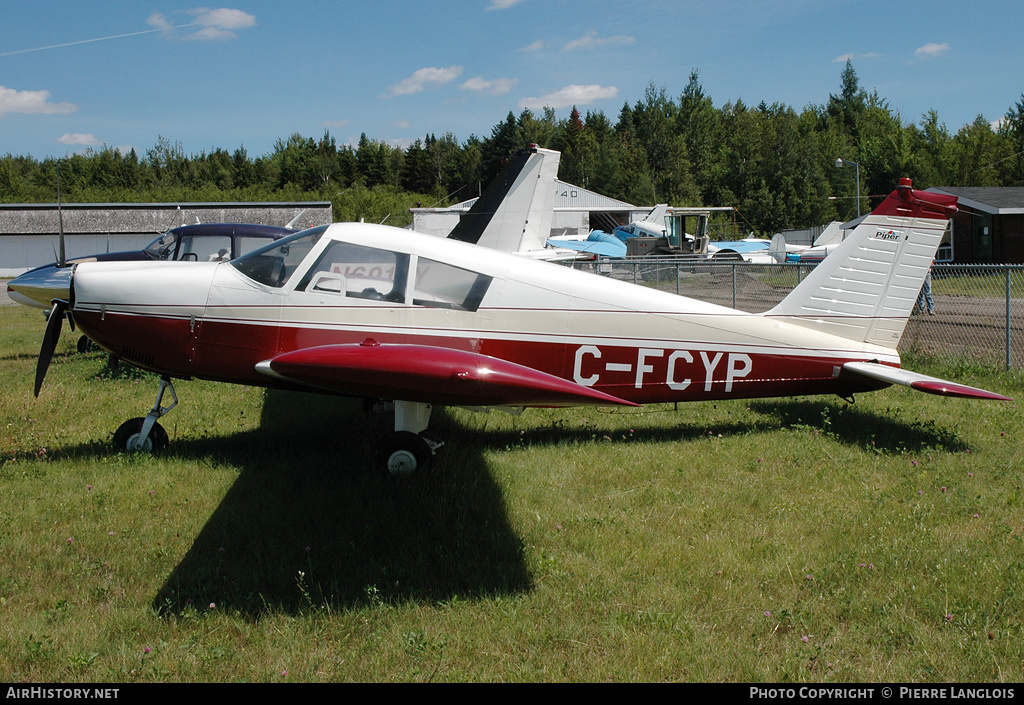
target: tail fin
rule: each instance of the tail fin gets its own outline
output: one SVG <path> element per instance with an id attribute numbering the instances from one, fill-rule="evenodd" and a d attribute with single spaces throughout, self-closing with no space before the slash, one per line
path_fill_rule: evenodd
<path id="1" fill-rule="evenodd" d="M 559 152 L 534 146 L 517 154 L 489 185 L 471 209 L 463 217 L 448 237 L 507 252 L 543 249 L 550 234 L 555 193 L 555 185 L 560 157 Z"/>
<path id="2" fill-rule="evenodd" d="M 778 305 L 763 315 L 833 334 L 847 339 L 875 344 L 893 349 L 897 347 L 950 218 L 957 210 L 957 197 L 912 190 L 911 179 L 901 179 L 899 187 L 880 205 Z"/>

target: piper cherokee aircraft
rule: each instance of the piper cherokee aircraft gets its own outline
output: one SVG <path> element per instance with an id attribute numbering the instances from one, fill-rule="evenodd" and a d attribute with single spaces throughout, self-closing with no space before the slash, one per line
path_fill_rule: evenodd
<path id="1" fill-rule="evenodd" d="M 926 272 L 956 204 L 956 197 L 915 191 L 907 178 L 846 240 L 771 311 L 751 314 L 451 239 L 443 239 L 383 225 L 343 222 L 302 231 L 227 263 L 84 263 L 76 265 L 65 291 L 35 285 L 27 274 L 9 285 L 24 295 L 54 302 L 37 366 L 37 395 L 66 316 L 102 347 L 124 360 L 161 376 L 156 401 L 148 415 L 125 422 L 113 439 L 120 449 L 156 450 L 169 442 L 157 420 L 178 404 L 172 380 L 193 378 L 395 401 L 394 431 L 381 441 L 381 464 L 395 476 L 426 468 L 439 444 L 427 431 L 433 405 L 480 407 L 634 406 L 646 403 L 835 393 L 843 398 L 897 384 L 933 394 L 1000 400 L 1001 395 L 901 369 L 897 347 Z M 173 403 L 162 406 L 168 390 Z"/>

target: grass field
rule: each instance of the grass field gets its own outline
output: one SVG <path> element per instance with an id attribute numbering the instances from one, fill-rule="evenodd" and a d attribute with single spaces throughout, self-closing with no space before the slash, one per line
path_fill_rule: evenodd
<path id="1" fill-rule="evenodd" d="M 104 355 L 72 353 L 75 336 L 66 330 L 39 399 L 30 392 L 43 319 L 24 307 L 2 306 L 0 318 L 0 671 L 9 682 L 552 681 L 840 682 L 1019 682 L 1024 680 L 1024 416 L 1019 405 L 946 399 L 895 388 L 859 397 L 852 407 L 833 397 L 658 406 L 637 410 L 530 410 L 520 417 L 453 410 L 434 412 L 447 451 L 429 475 L 398 483 L 367 470 L 373 428 L 353 402 L 192 381 L 177 384 L 180 406 L 164 419 L 172 446 L 158 457 L 118 455 L 108 447 L 112 432 L 126 417 L 143 415 L 155 398 L 155 377 L 106 367 Z M 1023 398 L 1022 377 L 974 367 L 938 368 L 916 361 L 915 368 Z"/>

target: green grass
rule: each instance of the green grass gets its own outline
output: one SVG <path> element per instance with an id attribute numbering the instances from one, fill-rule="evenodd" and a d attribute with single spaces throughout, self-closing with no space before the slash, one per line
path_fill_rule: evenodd
<path id="1" fill-rule="evenodd" d="M 34 362 L 43 325 L 38 312 L 0 306 L 0 671 L 11 682 L 298 681 L 451 681 L 1020 682 L 1024 676 L 1023 418 L 1019 405 L 952 400 L 896 389 L 860 396 L 853 407 L 831 397 L 653 406 L 638 410 L 530 410 L 520 417 L 436 410 L 434 426 L 448 445 L 432 474 L 397 483 L 368 470 L 373 427 L 350 401 L 191 381 L 176 384 L 181 405 L 163 420 L 173 445 L 156 458 L 114 453 L 108 441 L 121 420 L 146 413 L 156 396 L 155 377 L 105 370 L 104 355 L 72 353 L 75 336 L 66 330 L 39 399 L 31 397 Z M 1021 377 L 965 366 L 955 370 L 925 365 L 925 371 L 1022 398 Z"/>

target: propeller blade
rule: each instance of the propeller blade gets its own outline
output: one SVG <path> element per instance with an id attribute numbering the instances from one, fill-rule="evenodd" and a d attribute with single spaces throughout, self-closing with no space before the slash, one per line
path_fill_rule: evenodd
<path id="1" fill-rule="evenodd" d="M 36 372 L 34 393 L 37 398 L 40 390 L 59 338 L 67 304 L 60 301 L 55 301 L 47 322 L 38 359 Z"/>

